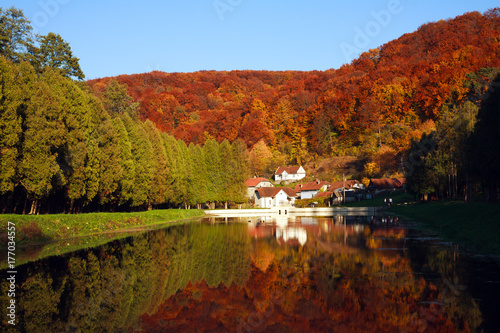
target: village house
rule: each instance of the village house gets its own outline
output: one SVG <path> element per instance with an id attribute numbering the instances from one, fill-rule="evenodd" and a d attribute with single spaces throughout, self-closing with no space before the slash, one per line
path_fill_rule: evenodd
<path id="1" fill-rule="evenodd" d="M 306 176 L 306 172 L 302 166 L 297 166 L 299 167 L 279 167 L 276 171 L 273 176 L 275 181 L 288 181 L 293 182 L 298 181 L 302 179 Z"/>
<path id="2" fill-rule="evenodd" d="M 301 199 L 310 199 L 316 196 L 319 192 L 323 192 L 328 190 L 331 184 L 329 182 L 316 180 L 317 181 L 307 183 L 305 184 L 297 184 L 295 188 L 295 191 Z"/>
<path id="3" fill-rule="evenodd" d="M 341 189 L 345 187 L 345 189 L 362 190 L 366 189 L 365 188 L 364 186 L 360 181 L 356 180 L 345 180 L 345 182 L 343 181 L 335 181 L 331 183 L 330 190 L 333 191 Z"/>
<path id="4" fill-rule="evenodd" d="M 371 179 L 368 188 L 370 190 L 374 190 L 375 192 L 382 191 L 393 191 L 403 189 L 406 183 L 406 179 L 404 178 L 383 178 L 379 179 Z"/>
<path id="5" fill-rule="evenodd" d="M 247 190 L 247 194 L 248 198 L 252 199 L 254 198 L 255 190 L 261 187 L 272 187 L 274 186 L 268 179 L 264 178 L 259 178 L 255 177 L 257 178 L 251 178 L 246 180 Z"/>
<path id="6" fill-rule="evenodd" d="M 343 202 L 347 203 L 350 202 L 354 202 L 358 200 L 359 199 L 354 190 L 350 189 L 348 189 L 344 191 L 341 189 L 335 189 L 333 192 L 333 196 L 332 203 L 335 204 L 339 204 Z"/>
<path id="7" fill-rule="evenodd" d="M 292 206 L 295 202 L 295 198 L 296 194 L 294 190 L 290 188 L 286 187 L 261 187 L 255 190 L 255 206 L 262 208 L 283 207 Z"/>

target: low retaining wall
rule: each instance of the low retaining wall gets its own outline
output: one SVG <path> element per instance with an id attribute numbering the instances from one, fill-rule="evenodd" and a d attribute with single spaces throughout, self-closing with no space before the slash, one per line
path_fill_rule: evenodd
<path id="1" fill-rule="evenodd" d="M 214 210 L 207 210 L 203 211 L 208 215 L 211 215 L 227 217 L 244 217 L 259 216 L 282 215 L 320 216 L 350 215 L 351 216 L 368 216 L 375 215 L 382 211 L 384 207 L 330 207 L 312 208 L 277 207 L 269 209 L 230 209 L 226 210 L 222 209 Z"/>

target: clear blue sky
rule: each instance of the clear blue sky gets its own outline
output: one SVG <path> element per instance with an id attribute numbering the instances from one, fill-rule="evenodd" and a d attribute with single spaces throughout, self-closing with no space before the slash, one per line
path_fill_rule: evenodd
<path id="1" fill-rule="evenodd" d="M 201 70 L 232 70 L 237 69 L 268 70 L 322 70 L 337 68 L 353 59 L 361 52 L 377 47 L 406 33 L 412 32 L 425 23 L 454 17 L 470 11 L 482 12 L 500 5 L 495 0 L 378 0 L 346 1 L 324 0 L 168 0 L 157 1 L 147 0 L 134 1 L 125 0 L 2 0 L 0 6 L 7 8 L 12 5 L 23 10 L 39 34 L 45 35 L 49 32 L 58 33 L 69 43 L 83 70 L 87 79 L 160 70 L 167 72 L 191 72 Z"/>

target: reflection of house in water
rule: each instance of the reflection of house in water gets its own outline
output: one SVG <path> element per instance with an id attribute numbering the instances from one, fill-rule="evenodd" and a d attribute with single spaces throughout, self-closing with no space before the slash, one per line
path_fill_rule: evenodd
<path id="1" fill-rule="evenodd" d="M 303 246 L 306 243 L 307 239 L 307 231 L 303 228 L 297 227 L 293 227 L 281 228 L 279 226 L 276 230 L 276 238 L 279 242 L 282 239 L 285 243 L 296 240 L 300 243 L 299 244 Z"/>
<path id="2" fill-rule="evenodd" d="M 248 231 L 250 236 L 254 238 L 259 238 L 276 239 L 279 244 L 298 245 L 304 246 L 308 239 L 315 239 L 325 233 L 334 233 L 343 235 L 343 243 L 346 243 L 350 236 L 362 234 L 367 226 L 371 217 L 338 215 L 330 218 L 306 217 L 302 216 L 273 216 L 253 218 L 248 220 Z"/>

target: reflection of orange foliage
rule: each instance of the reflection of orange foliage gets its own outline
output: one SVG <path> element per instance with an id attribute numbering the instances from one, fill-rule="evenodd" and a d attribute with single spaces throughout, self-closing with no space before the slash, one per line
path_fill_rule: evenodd
<path id="1" fill-rule="evenodd" d="M 253 255 L 254 262 L 249 279 L 245 286 L 230 285 L 211 288 L 203 281 L 195 284 L 189 283 L 185 288 L 165 301 L 156 314 L 142 316 L 142 327 L 144 332 L 161 330 L 165 332 L 196 331 L 266 332 L 270 331 L 311 332 L 333 331 L 338 332 L 387 332 L 418 331 L 425 319 L 428 331 L 453 332 L 453 323 L 439 310 L 430 305 L 423 305 L 421 300 L 434 299 L 438 296 L 435 287 L 426 283 L 423 279 L 415 280 L 408 259 L 397 254 L 388 257 L 378 251 L 367 254 L 353 248 L 343 253 L 338 249 L 301 247 L 297 250 L 287 246 L 270 245 L 265 239 L 255 240 Z"/>
<path id="2" fill-rule="evenodd" d="M 262 247 L 258 249 L 251 254 L 251 258 L 255 266 L 261 270 L 262 272 L 266 272 L 266 271 L 274 259 L 275 257 L 275 252 L 271 249 L 266 246 Z M 266 244 L 262 242 L 261 244 Z"/>

